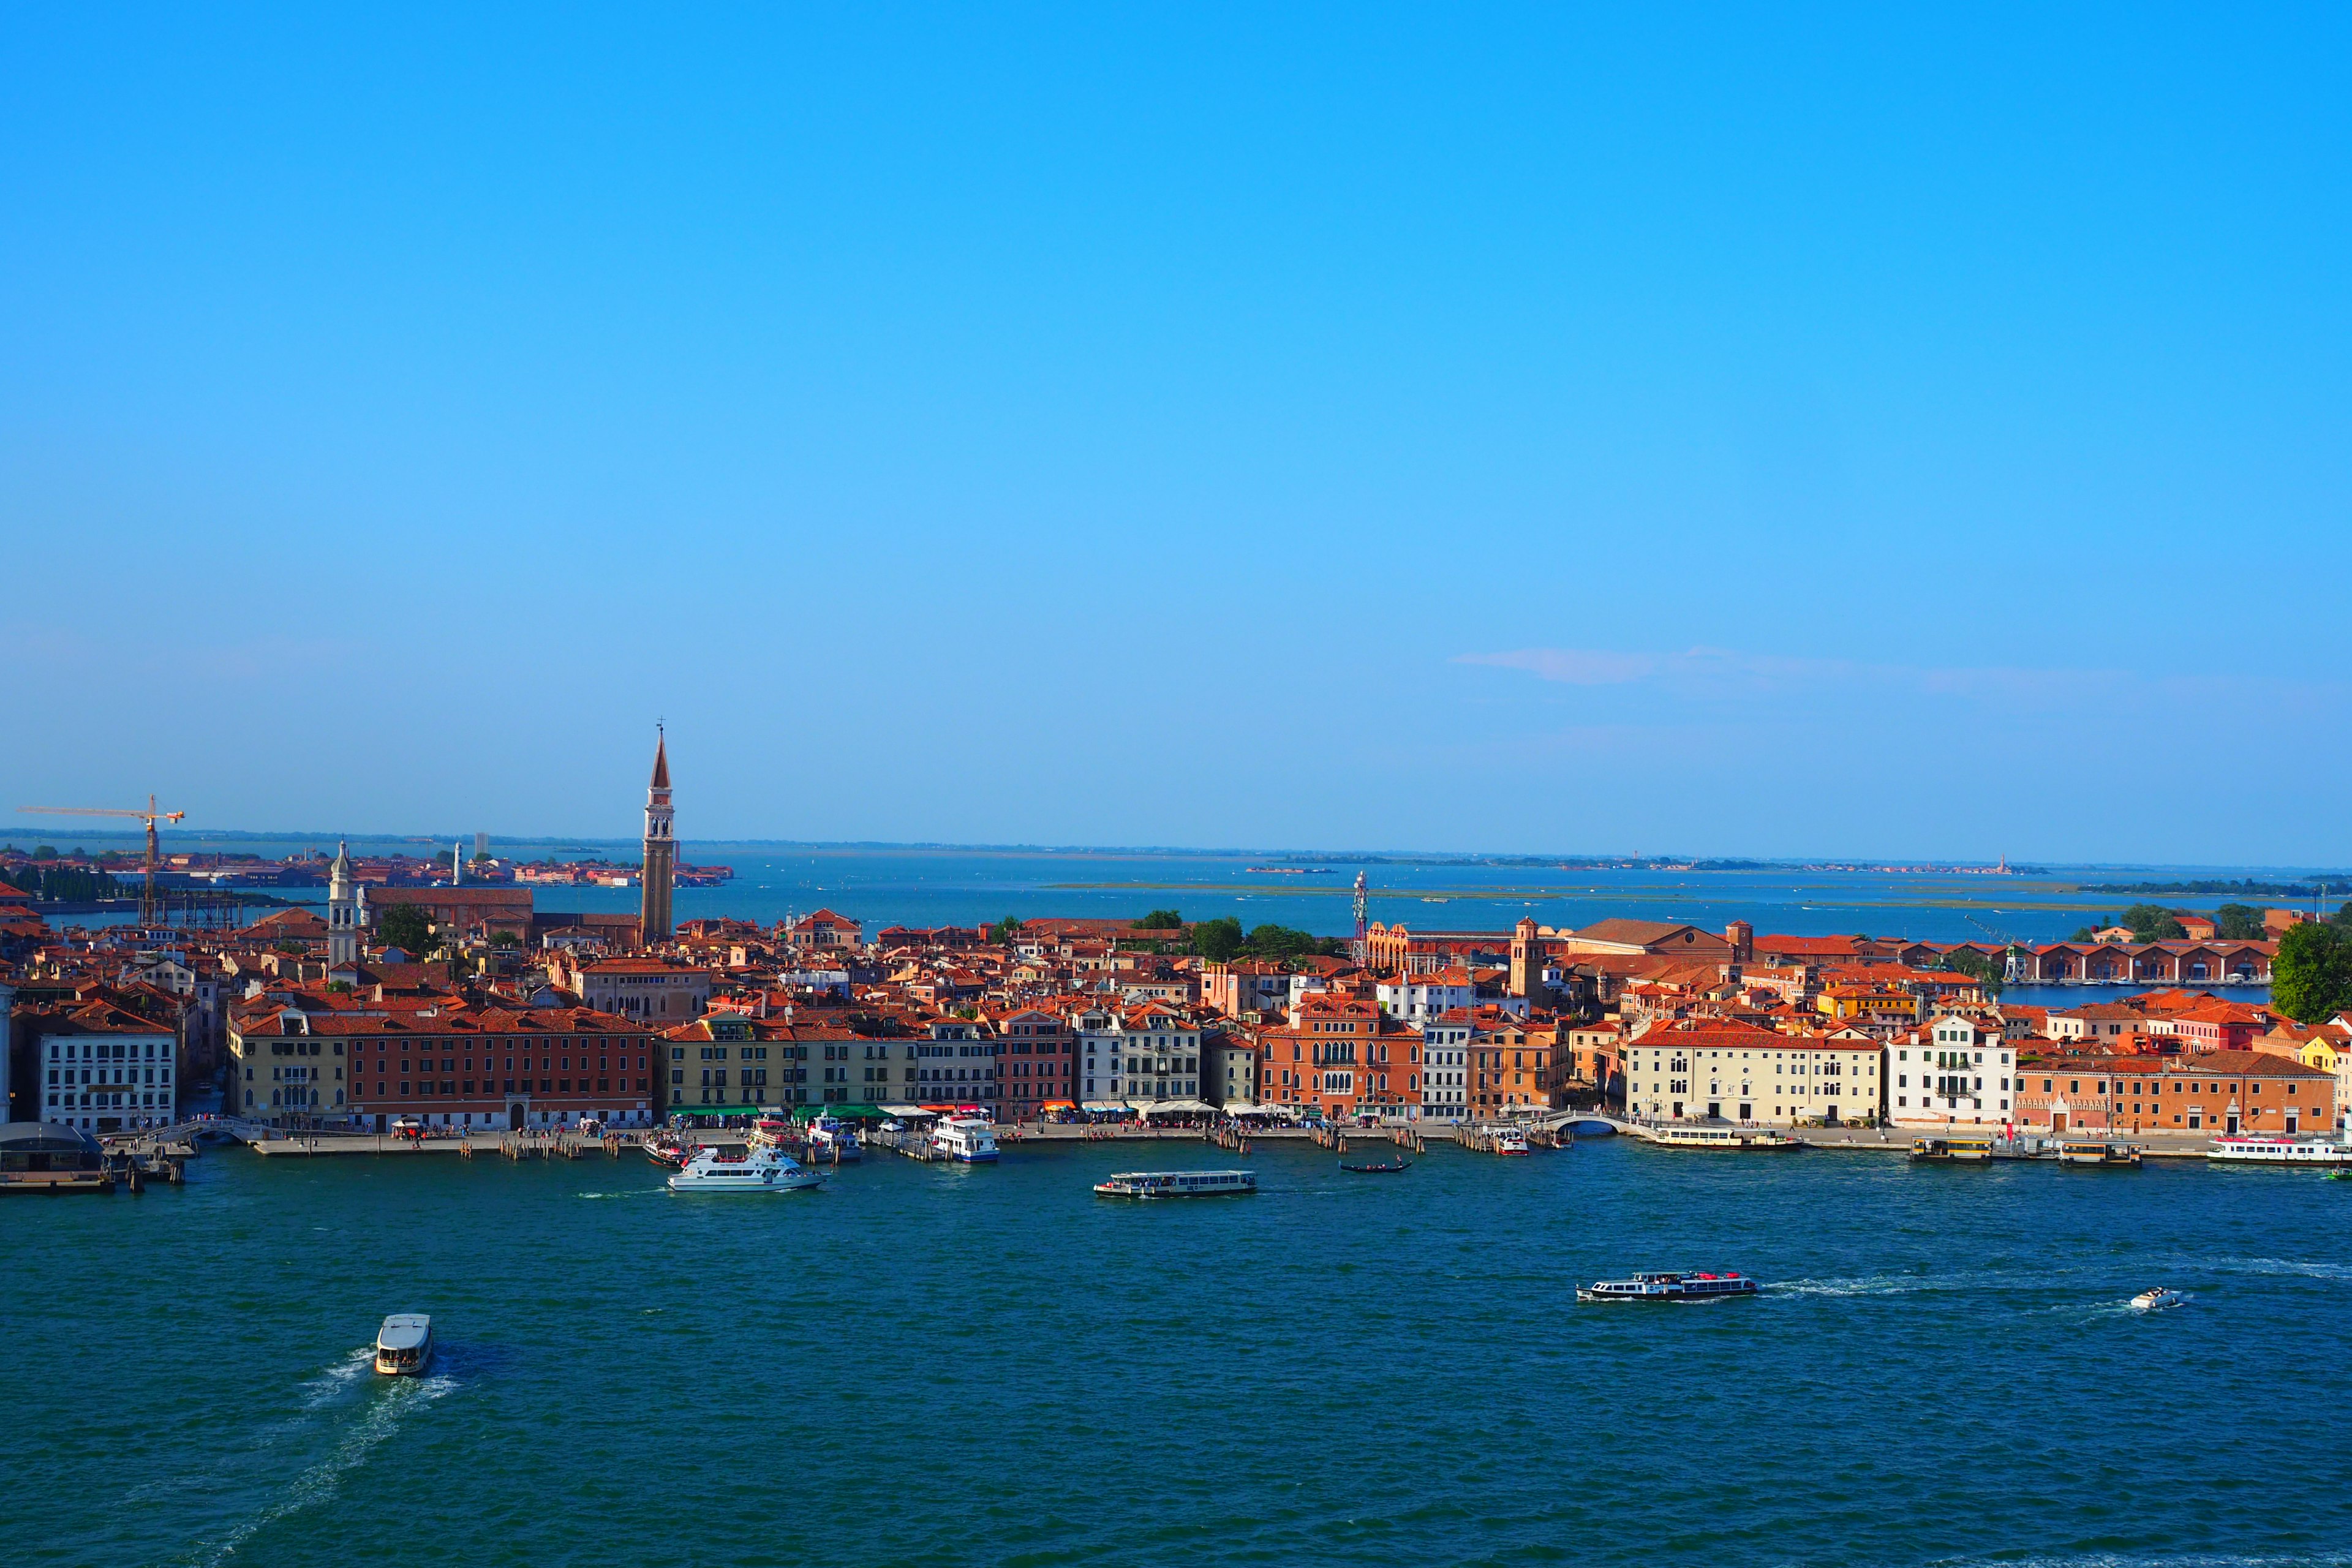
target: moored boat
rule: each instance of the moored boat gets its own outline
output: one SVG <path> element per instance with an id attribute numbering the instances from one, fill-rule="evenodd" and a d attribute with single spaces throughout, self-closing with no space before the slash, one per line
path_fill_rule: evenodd
<path id="1" fill-rule="evenodd" d="M 392 1314 L 383 1321 L 375 1344 L 374 1371 L 383 1375 L 421 1375 L 431 1359 L 435 1344 L 430 1316 L 424 1314 Z"/>
<path id="2" fill-rule="evenodd" d="M 804 1169 L 797 1162 L 772 1148 L 751 1148 L 741 1159 L 725 1159 L 715 1150 L 698 1150 L 678 1173 L 667 1178 L 669 1189 L 679 1192 L 777 1192 L 815 1188 L 825 1180 L 824 1173 Z"/>
<path id="3" fill-rule="evenodd" d="M 1688 1126 L 1669 1125 L 1653 1129 L 1647 1140 L 1657 1146 L 1721 1152 L 1790 1152 L 1805 1147 L 1803 1141 L 1772 1130 L 1748 1132 L 1727 1127 Z"/>
<path id="4" fill-rule="evenodd" d="M 1525 1129 L 1514 1126 L 1504 1126 L 1496 1129 L 1492 1135 L 1492 1152 L 1498 1154 L 1512 1156 L 1528 1155 L 1529 1148 Z"/>
<path id="5" fill-rule="evenodd" d="M 1916 1138 L 1908 1157 L 1911 1161 L 1938 1163 L 1989 1163 L 1992 1153 L 1990 1140 L 1979 1138 Z"/>
<path id="6" fill-rule="evenodd" d="M 821 1114 L 805 1123 L 804 1133 L 807 1142 L 807 1156 L 813 1163 L 844 1163 L 862 1161 L 862 1145 L 855 1130 L 835 1116 Z"/>
<path id="7" fill-rule="evenodd" d="M 2141 1150 L 2128 1143 L 2096 1141 L 2068 1141 L 2061 1144 L 2057 1158 L 2062 1164 L 2095 1167 L 2123 1168 L 2137 1167 L 2141 1163 Z"/>
<path id="8" fill-rule="evenodd" d="M 2274 1135 L 2238 1133 L 2213 1138 L 2208 1157 L 2218 1162 L 2297 1164 L 2301 1165 L 2352 1165 L 2352 1139 L 2283 1134 Z"/>
<path id="9" fill-rule="evenodd" d="M 1580 1302 L 1622 1301 L 1693 1301 L 1759 1294 L 1758 1281 L 1736 1272 L 1700 1272 L 1696 1273 L 1641 1273 L 1622 1280 L 1605 1280 L 1578 1288 L 1577 1296 Z"/>
<path id="10" fill-rule="evenodd" d="M 1255 1173 L 1247 1170 L 1213 1170 L 1205 1171 L 1135 1172 L 1115 1173 L 1093 1188 L 1098 1195 L 1154 1198 L 1248 1194 L 1256 1191 Z"/>
<path id="11" fill-rule="evenodd" d="M 951 1163 L 990 1163 L 999 1159 L 992 1122 L 983 1117 L 953 1116 L 941 1119 L 932 1129 L 931 1148 Z"/>

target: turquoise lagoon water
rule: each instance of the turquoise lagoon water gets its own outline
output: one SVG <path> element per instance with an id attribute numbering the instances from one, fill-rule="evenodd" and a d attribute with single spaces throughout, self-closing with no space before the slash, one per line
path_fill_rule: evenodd
<path id="1" fill-rule="evenodd" d="M 2137 1173 L 1913 1167 L 1895 1156 L 1821 1152 L 1727 1162 L 1618 1141 L 1507 1162 L 1439 1148 L 1400 1178 L 1350 1178 L 1310 1145 L 1258 1148 L 1259 1196 L 1150 1206 L 1096 1200 L 1089 1184 L 1114 1168 L 1231 1163 L 1202 1145 L 1019 1147 L 993 1169 L 869 1161 L 813 1195 L 673 1196 L 641 1158 L 529 1165 L 436 1156 L 302 1163 L 211 1152 L 179 1191 L 1 1203 L 0 1373 L 15 1439 L 0 1448 L 0 1562 L 129 1564 L 1833 1563 L 2221 1563 L 2352 1561 L 2340 1425 L 2352 1381 L 2352 1185 L 2300 1173 L 2153 1165 Z M 1738 1267 L 1770 1282 L 1761 1298 L 1696 1307 L 1576 1307 L 1573 1283 L 1640 1267 Z M 389 1310 L 432 1311 L 444 1347 L 430 1378 L 393 1383 L 364 1370 L 373 1325 Z M 2124 1302 L 2157 1282 L 2189 1290 L 2189 1306 L 2148 1318 Z"/>

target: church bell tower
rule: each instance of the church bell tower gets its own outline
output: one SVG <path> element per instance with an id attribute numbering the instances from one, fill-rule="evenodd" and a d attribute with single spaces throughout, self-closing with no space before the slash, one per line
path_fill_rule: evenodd
<path id="1" fill-rule="evenodd" d="M 666 738 L 657 727 L 657 747 L 647 796 L 641 883 L 640 945 L 648 947 L 668 941 L 673 932 L 672 898 L 675 850 L 670 783 L 666 755 Z"/>
<path id="2" fill-rule="evenodd" d="M 346 844 L 339 841 L 338 853 L 331 867 L 329 907 L 329 969 L 341 969 L 357 964 L 359 938 L 358 910 Z"/>

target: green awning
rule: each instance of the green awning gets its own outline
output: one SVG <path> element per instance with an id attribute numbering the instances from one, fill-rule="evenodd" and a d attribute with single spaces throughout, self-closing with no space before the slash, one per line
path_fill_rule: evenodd
<path id="1" fill-rule="evenodd" d="M 805 1122 L 823 1115 L 831 1115 L 841 1119 L 878 1120 L 887 1119 L 887 1113 L 877 1106 L 864 1103 L 821 1103 L 796 1107 L 792 1113 L 795 1121 Z"/>
<path id="2" fill-rule="evenodd" d="M 760 1113 L 760 1108 L 752 1105 L 723 1106 L 692 1106 L 677 1105 L 669 1108 L 671 1114 L 694 1117 L 755 1116 Z"/>

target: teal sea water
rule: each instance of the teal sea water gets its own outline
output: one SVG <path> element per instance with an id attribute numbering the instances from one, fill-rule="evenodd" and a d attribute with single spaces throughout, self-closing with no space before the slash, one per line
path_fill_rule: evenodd
<path id="1" fill-rule="evenodd" d="M 674 1196 L 641 1157 L 522 1165 L 438 1156 L 305 1163 L 210 1152 L 179 1191 L 0 1202 L 0 1371 L 15 1439 L 0 1447 L 0 1562 L 127 1564 L 1832 1563 L 2259 1563 L 2352 1562 L 2352 1493 L 2343 1485 L 2340 1415 L 2352 1393 L 2352 1183 L 2167 1163 L 2132 1173 L 1912 1167 L 1897 1157 L 1820 1152 L 1725 1161 L 1617 1141 L 1508 1162 L 1438 1148 L 1401 1178 L 1347 1177 L 1311 1145 L 1258 1147 L 1259 1196 L 1152 1205 L 1095 1199 L 1089 1184 L 1111 1169 L 1232 1163 L 1204 1145 L 1023 1147 L 978 1170 L 876 1159 L 802 1196 Z M 1641 1267 L 1738 1267 L 1770 1282 L 1761 1298 L 1693 1307 L 1577 1307 L 1574 1282 Z M 377 1380 L 363 1352 L 382 1314 L 432 1311 L 444 1348 L 425 1380 Z M 2124 1302 L 2156 1282 L 2188 1289 L 2189 1306 L 2149 1318 Z"/>

